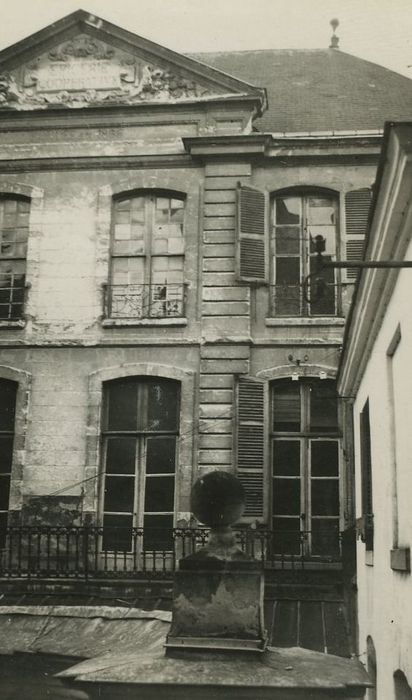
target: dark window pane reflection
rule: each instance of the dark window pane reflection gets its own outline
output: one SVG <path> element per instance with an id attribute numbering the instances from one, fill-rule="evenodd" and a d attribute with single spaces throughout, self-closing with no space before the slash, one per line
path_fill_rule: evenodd
<path id="1" fill-rule="evenodd" d="M 147 438 L 146 473 L 150 474 L 161 473 L 175 473 L 175 463 L 176 441 L 175 437 L 160 437 L 158 438 Z"/>
<path id="2" fill-rule="evenodd" d="M 316 556 L 330 556 L 338 559 L 340 555 L 339 538 L 339 520 L 323 519 L 312 519 L 312 553 Z"/>
<path id="3" fill-rule="evenodd" d="M 272 519 L 273 532 L 272 539 L 272 546 L 274 554 L 295 555 L 299 555 L 301 552 L 301 543 L 300 522 L 300 518 L 275 518 Z"/>
<path id="4" fill-rule="evenodd" d="M 14 382 L 7 380 L 0 380 L 0 430 L 5 431 L 14 431 L 15 407 L 17 384 Z"/>
<path id="5" fill-rule="evenodd" d="M 300 514 L 301 510 L 300 499 L 300 479 L 281 479 L 277 478 L 273 480 L 273 512 L 277 515 L 295 515 Z"/>
<path id="6" fill-rule="evenodd" d="M 312 476 L 338 476 L 338 442 L 330 440 L 317 440 L 311 442 L 311 472 Z"/>
<path id="7" fill-rule="evenodd" d="M 130 551 L 132 547 L 132 516 L 110 515 L 105 515 L 103 522 L 103 537 L 102 546 L 103 550 L 120 551 Z"/>
<path id="8" fill-rule="evenodd" d="M 300 442 L 297 440 L 276 440 L 273 445 L 273 474 L 277 476 L 300 476 Z"/>
<path id="9" fill-rule="evenodd" d="M 134 496 L 134 477 L 107 476 L 105 482 L 104 511 L 120 512 L 133 512 Z"/>
<path id="10" fill-rule="evenodd" d="M 108 396 L 109 401 L 108 412 L 108 430 L 137 430 L 137 388 L 136 383 L 128 381 L 116 381 L 111 383 L 110 382 Z"/>
<path id="11" fill-rule="evenodd" d="M 174 477 L 148 477 L 146 480 L 145 505 L 145 511 L 150 512 L 173 511 L 174 507 Z"/>
<path id="12" fill-rule="evenodd" d="M 337 479 L 311 479 L 311 486 L 312 510 L 312 515 L 339 515 L 339 483 Z"/>
<path id="13" fill-rule="evenodd" d="M 152 550 L 164 550 L 169 551 L 173 549 L 173 515 L 146 515 L 144 518 L 144 537 L 143 548 L 145 551 Z"/>
<path id="14" fill-rule="evenodd" d="M 136 438 L 109 438 L 107 446 L 106 469 L 107 473 L 112 474 L 135 474 L 136 449 Z"/>
<path id="15" fill-rule="evenodd" d="M 13 442 L 13 438 L 9 436 L 0 436 L 0 473 L 7 474 L 11 474 L 12 458 Z"/>

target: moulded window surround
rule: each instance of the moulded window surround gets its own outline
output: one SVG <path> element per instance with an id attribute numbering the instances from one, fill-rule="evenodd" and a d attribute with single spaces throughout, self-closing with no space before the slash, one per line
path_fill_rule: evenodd
<path id="1" fill-rule="evenodd" d="M 305 278 L 317 272 L 315 238 L 321 235 L 325 242 L 324 261 L 336 261 L 339 231 L 339 195 L 318 188 L 294 189 L 274 194 L 271 203 L 270 248 L 271 252 L 270 318 L 266 320 L 268 325 L 272 325 L 272 320 L 290 318 L 315 319 L 319 324 L 340 314 L 340 302 L 337 291 L 337 273 L 333 268 L 323 269 L 322 276 L 324 283 L 323 294 L 318 298 L 313 298 L 317 292 L 315 280 L 308 285 L 304 285 Z"/>
<path id="2" fill-rule="evenodd" d="M 185 199 L 179 194 L 169 191 L 142 190 L 137 192 L 123 194 L 113 200 L 111 257 L 110 268 L 110 282 L 107 288 L 105 326 L 128 325 L 155 325 L 160 322 L 167 326 L 169 320 L 180 325 L 185 323 L 184 243 L 184 223 Z"/>
<path id="3" fill-rule="evenodd" d="M 23 318 L 26 290 L 26 265 L 30 210 L 30 198 L 25 196 L 11 193 L 0 194 L 0 327 L 15 328 L 25 327 Z"/>

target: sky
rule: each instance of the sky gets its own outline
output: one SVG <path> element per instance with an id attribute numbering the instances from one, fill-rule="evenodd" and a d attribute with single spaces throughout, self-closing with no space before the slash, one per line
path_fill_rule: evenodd
<path id="1" fill-rule="evenodd" d="M 3 0 L 0 29 L 0 50 L 80 8 L 178 52 L 230 51 L 254 49 L 287 48 L 328 48 L 332 31 L 329 23 L 332 18 L 338 18 L 340 23 L 336 32 L 340 39 L 340 48 L 344 51 L 388 67 L 412 78 L 412 0 L 8 0 Z"/>

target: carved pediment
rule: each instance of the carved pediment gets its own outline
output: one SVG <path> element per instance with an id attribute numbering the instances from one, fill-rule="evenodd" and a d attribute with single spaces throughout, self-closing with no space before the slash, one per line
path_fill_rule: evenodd
<path id="1" fill-rule="evenodd" d="M 200 79 L 188 70 L 172 64 L 165 66 L 165 61 L 149 61 L 136 53 L 123 50 L 84 32 L 44 52 L 18 67 L 5 71 L 0 69 L 0 108 L 12 108 L 18 110 L 46 108 L 50 106 L 78 107 L 165 102 L 205 99 L 226 94 L 230 91 L 212 82 Z"/>

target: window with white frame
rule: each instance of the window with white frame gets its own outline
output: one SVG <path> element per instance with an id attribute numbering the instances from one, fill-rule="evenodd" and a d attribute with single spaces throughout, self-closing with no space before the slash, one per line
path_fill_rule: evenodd
<path id="1" fill-rule="evenodd" d="M 30 208 L 30 200 L 24 196 L 0 194 L 0 320 L 17 320 L 21 318 L 24 311 L 26 263 Z"/>
<path id="2" fill-rule="evenodd" d="M 116 198 L 113 203 L 113 218 L 110 281 L 108 292 L 108 317 L 113 318 L 135 319 L 183 317 L 185 312 L 184 261 L 184 224 L 185 202 L 183 197 L 177 193 L 165 191 L 142 191 L 132 194 L 128 193 Z"/>

